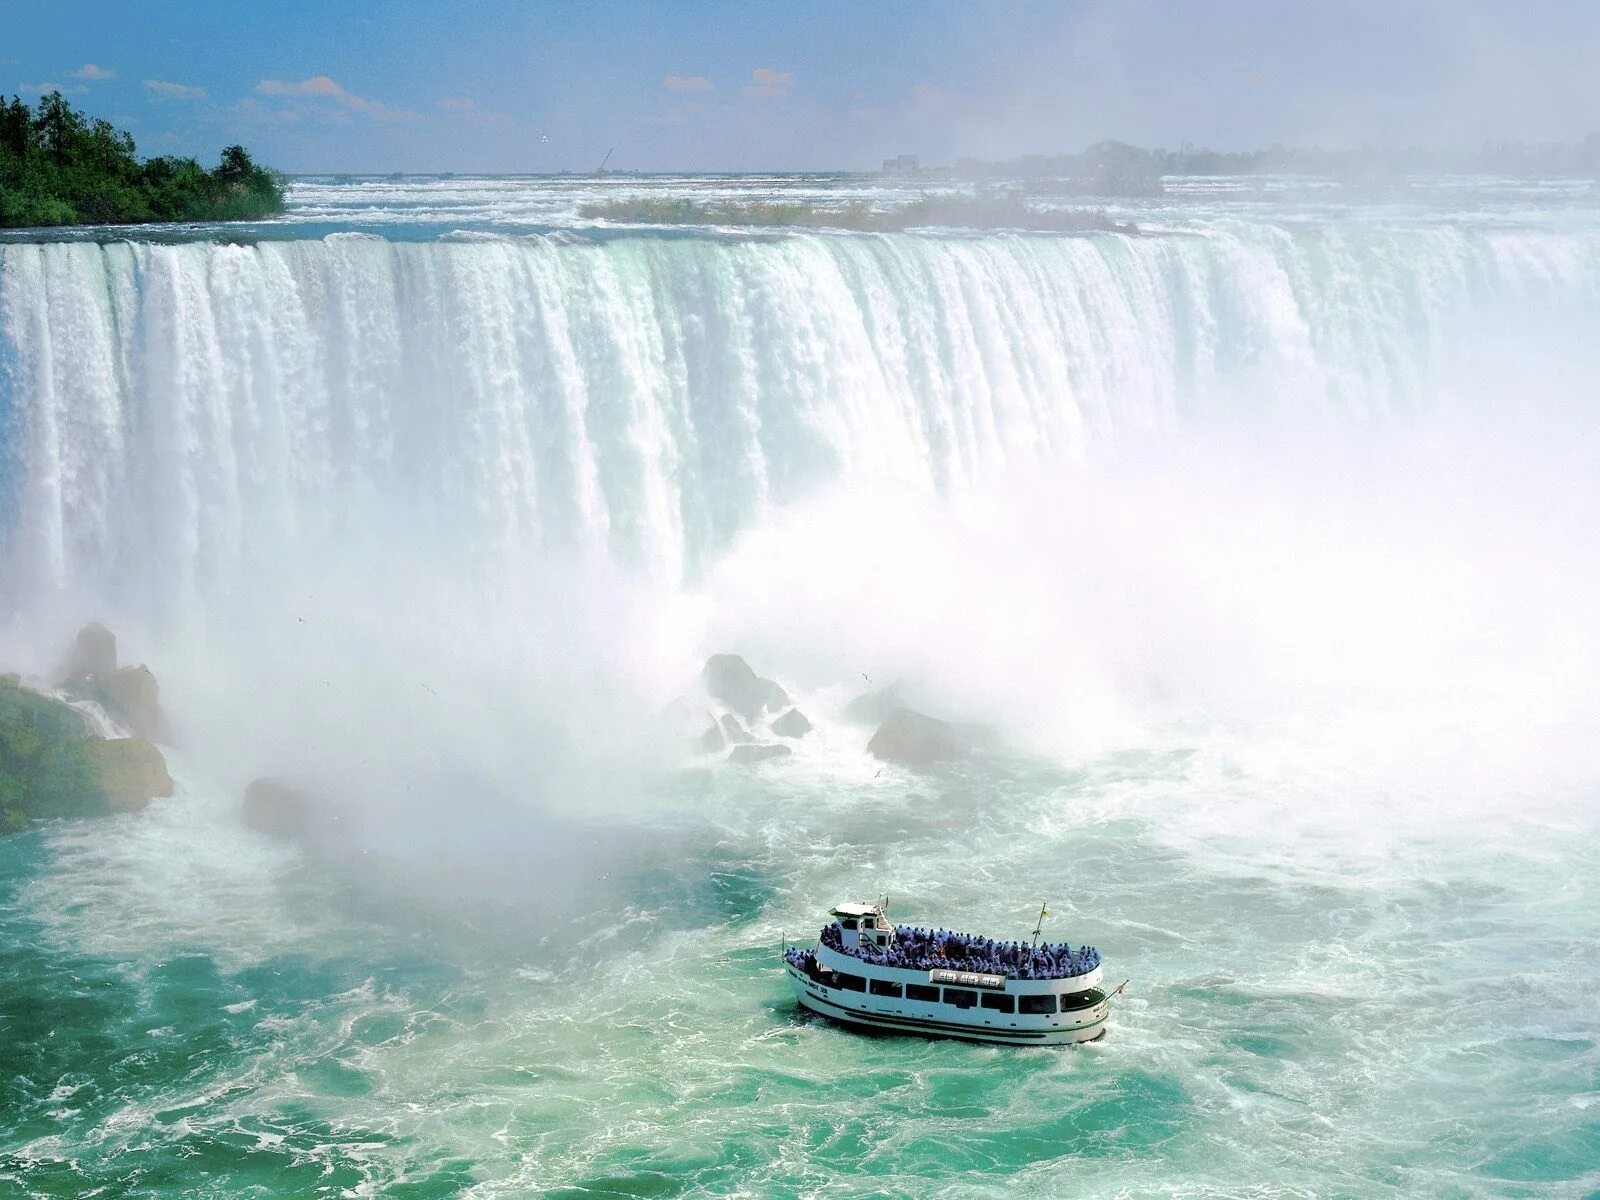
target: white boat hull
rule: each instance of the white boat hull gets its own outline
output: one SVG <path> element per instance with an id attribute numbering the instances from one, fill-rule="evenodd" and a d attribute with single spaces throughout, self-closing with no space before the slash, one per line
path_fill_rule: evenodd
<path id="1" fill-rule="evenodd" d="M 920 1002 L 831 987 L 785 963 L 786 974 L 801 1007 L 843 1026 L 886 1033 L 1019 1046 L 1052 1046 L 1094 1041 L 1104 1035 L 1109 1014 L 1109 998 L 1101 997 L 1075 1011 L 1036 1016 L 1004 1013 L 978 1008 L 958 1010 L 944 1003 Z"/>

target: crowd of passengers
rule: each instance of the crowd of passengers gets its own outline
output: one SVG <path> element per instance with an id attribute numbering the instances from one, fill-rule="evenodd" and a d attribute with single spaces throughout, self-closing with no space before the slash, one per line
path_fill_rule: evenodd
<path id="1" fill-rule="evenodd" d="M 1090 946 L 1071 947 L 1068 943 L 1033 944 L 1022 942 L 999 942 L 979 935 L 899 926 L 886 947 L 865 944 L 848 950 L 843 945 L 841 925 L 835 921 L 821 930 L 821 943 L 833 950 L 850 954 L 870 964 L 917 970 L 949 969 L 1035 980 L 1065 978 L 1085 974 L 1100 964 L 1099 950 Z"/>

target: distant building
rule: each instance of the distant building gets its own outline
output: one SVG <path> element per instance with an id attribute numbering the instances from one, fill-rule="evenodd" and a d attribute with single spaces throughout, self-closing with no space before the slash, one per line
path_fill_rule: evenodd
<path id="1" fill-rule="evenodd" d="M 882 171 L 886 174 L 917 174 L 920 169 L 920 160 L 918 155 L 912 154 L 902 154 L 884 160 Z"/>

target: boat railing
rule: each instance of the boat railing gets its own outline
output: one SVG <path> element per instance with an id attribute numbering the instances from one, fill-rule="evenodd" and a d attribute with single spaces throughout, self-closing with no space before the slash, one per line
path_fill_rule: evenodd
<path id="1" fill-rule="evenodd" d="M 1042 980 L 1073 978 L 1087 974 L 1100 965 L 1100 954 L 1094 946 L 1073 947 L 1068 943 L 1036 945 L 1025 942 L 1000 942 L 976 935 L 910 927 L 897 927 L 890 945 L 882 948 L 868 945 L 845 947 L 841 927 L 836 921 L 821 929 L 821 945 L 871 965 L 914 970 L 953 970 L 1004 976 L 1011 979 Z"/>

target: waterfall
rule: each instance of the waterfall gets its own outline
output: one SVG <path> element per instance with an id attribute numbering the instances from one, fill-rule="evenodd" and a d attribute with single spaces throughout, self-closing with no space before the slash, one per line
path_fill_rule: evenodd
<path id="1" fill-rule="evenodd" d="M 491 570 L 555 549 L 614 558 L 670 582 L 694 578 L 729 539 L 769 510 L 837 477 L 886 480 L 946 495 L 968 492 L 1020 464 L 1068 465 L 1119 439 L 1249 403 L 1338 413 L 1363 422 L 1428 400 L 1429 373 L 1464 321 L 1487 303 L 1593 306 L 1600 237 L 1572 235 L 1236 224 L 1169 236 L 1023 237 L 526 238 L 397 243 L 359 235 L 244 245 L 61 244 L 0 246 L 6 601 L 13 606 L 69 588 L 134 595 L 158 578 L 165 598 L 200 598 L 258 567 L 293 576 L 305 546 L 401 545 L 448 569 Z"/>

